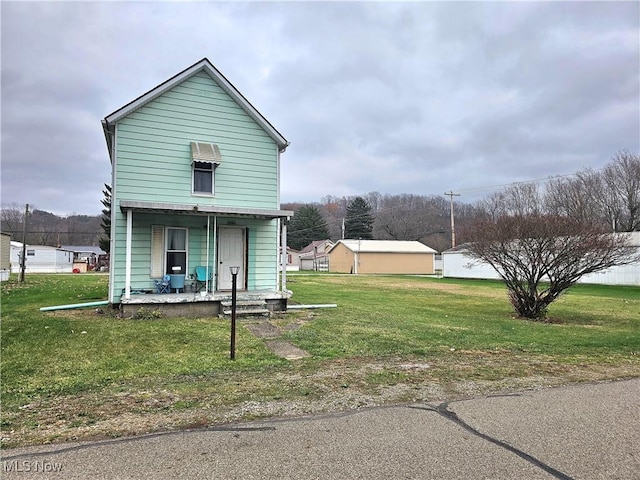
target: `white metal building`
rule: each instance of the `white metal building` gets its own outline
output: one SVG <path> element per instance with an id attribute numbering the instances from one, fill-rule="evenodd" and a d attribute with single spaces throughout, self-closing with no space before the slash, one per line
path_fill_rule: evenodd
<path id="1" fill-rule="evenodd" d="M 26 245 L 26 258 L 25 273 L 71 273 L 73 269 L 73 259 L 74 255 L 72 251 L 49 246 L 35 245 Z M 20 257 L 22 254 L 22 242 L 11 241 L 11 273 L 20 273 Z"/>
<path id="2" fill-rule="evenodd" d="M 455 278 L 492 279 L 500 279 L 498 273 L 489 265 L 485 263 L 481 263 L 465 255 L 465 248 L 463 244 L 462 246 L 447 250 L 442 253 L 443 263 L 443 276 Z M 586 283 L 612 285 L 631 285 L 640 286 L 640 261 L 632 264 L 620 266 L 616 266 L 606 270 L 586 275 L 580 279 L 579 283 Z M 631 244 L 635 246 L 640 250 L 640 232 L 629 232 Z"/>

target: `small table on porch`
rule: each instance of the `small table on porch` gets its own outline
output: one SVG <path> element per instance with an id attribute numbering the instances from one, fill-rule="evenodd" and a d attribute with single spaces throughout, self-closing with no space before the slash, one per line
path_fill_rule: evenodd
<path id="1" fill-rule="evenodd" d="M 182 293 L 178 291 L 180 290 L 184 291 L 185 278 L 185 274 L 171 274 L 169 275 L 170 279 L 170 288 L 176 290 L 176 293 Z"/>

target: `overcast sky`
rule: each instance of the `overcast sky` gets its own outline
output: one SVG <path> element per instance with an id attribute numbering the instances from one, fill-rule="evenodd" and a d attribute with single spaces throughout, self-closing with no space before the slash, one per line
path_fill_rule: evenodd
<path id="1" fill-rule="evenodd" d="M 371 192 L 440 195 L 449 190 L 463 194 L 458 200 L 471 202 L 496 190 L 499 185 L 573 173 L 585 168 L 601 169 L 619 149 L 640 152 L 640 2 L 449 2 L 197 3 L 121 2 L 115 3 L 1 2 L 2 204 L 30 205 L 59 214 L 100 214 L 103 183 L 110 183 L 110 164 L 100 121 L 107 115 L 206 56 L 292 144 L 282 156 L 281 201 L 319 202 L 326 195 L 347 196 Z"/>

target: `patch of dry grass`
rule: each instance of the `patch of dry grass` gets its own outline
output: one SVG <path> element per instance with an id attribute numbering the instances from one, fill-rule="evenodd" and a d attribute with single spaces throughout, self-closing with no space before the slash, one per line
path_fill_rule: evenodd
<path id="1" fill-rule="evenodd" d="M 579 363 L 559 363 L 551 356 L 514 356 L 507 352 L 459 351 L 445 352 L 432 358 L 354 358 L 295 364 L 289 369 L 269 374 L 247 374 L 209 378 L 146 379 L 142 382 L 129 382 L 82 394 L 41 398 L 3 416 L 16 427 L 2 433 L 5 446 L 11 446 L 120 437 L 159 431 L 207 426 L 273 416 L 290 416 L 337 411 L 399 403 L 441 401 L 528 389 L 536 389 L 580 382 L 591 382 L 640 376 L 640 363 L 609 359 L 610 364 L 585 358 Z"/>

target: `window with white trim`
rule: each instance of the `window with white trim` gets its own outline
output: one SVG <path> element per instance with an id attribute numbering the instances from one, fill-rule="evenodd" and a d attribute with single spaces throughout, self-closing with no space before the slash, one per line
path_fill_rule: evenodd
<path id="1" fill-rule="evenodd" d="M 187 271 L 187 228 L 175 228 L 167 227 L 166 232 L 166 273 L 170 274 L 174 273 L 181 274 L 185 274 Z"/>
<path id="2" fill-rule="evenodd" d="M 163 275 L 176 273 L 183 274 L 187 274 L 188 256 L 188 252 L 187 247 L 188 243 L 187 228 L 165 227 L 161 225 L 153 225 L 151 233 L 151 255 L 150 278 L 161 278 Z"/>
<path id="3" fill-rule="evenodd" d="M 197 194 L 214 195 L 214 169 L 215 165 L 213 163 L 205 162 L 199 162 L 195 161 L 192 163 L 193 167 L 193 187 L 192 192 Z"/>
<path id="4" fill-rule="evenodd" d="M 222 158 L 219 148 L 217 144 L 202 142 L 191 142 L 192 166 L 192 193 L 199 195 L 213 195 L 215 188 L 215 172 L 217 165 L 221 164 Z"/>

